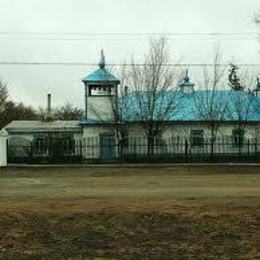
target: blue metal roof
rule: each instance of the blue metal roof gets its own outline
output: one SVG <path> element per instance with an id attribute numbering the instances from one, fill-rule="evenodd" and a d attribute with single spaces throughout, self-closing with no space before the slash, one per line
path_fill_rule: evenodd
<path id="1" fill-rule="evenodd" d="M 120 83 L 119 79 L 118 79 L 109 72 L 105 69 L 107 68 L 99 68 L 99 69 L 85 77 L 83 80 L 83 82 L 87 83 L 96 82 L 107 82 Z"/>
<path id="2" fill-rule="evenodd" d="M 217 121 L 239 121 L 260 122 L 260 99 L 248 93 L 239 91 L 228 91 L 218 91 L 214 93 L 211 91 L 196 91 L 190 94 L 169 92 L 166 97 L 165 95 L 156 102 L 157 109 L 155 109 L 154 116 L 154 120 L 159 119 L 160 115 L 164 108 L 162 106 L 163 103 L 167 106 L 167 98 L 171 99 L 175 98 L 176 107 L 168 117 L 167 121 L 181 121 L 185 122 L 202 121 L 207 121 L 209 118 L 209 108 L 206 107 L 212 106 L 213 111 L 221 108 L 222 105 L 226 105 L 227 109 L 222 114 L 216 112 L 214 118 Z M 123 112 L 124 121 L 143 121 L 142 115 L 145 113 L 140 111 L 140 106 L 138 106 L 138 100 L 140 96 L 133 93 L 129 93 L 125 100 L 121 101 L 125 104 L 121 106 L 124 107 Z M 144 94 L 141 94 L 144 103 Z M 166 102 L 162 102 L 163 98 Z"/>
<path id="3" fill-rule="evenodd" d="M 222 113 L 216 113 L 214 120 L 225 122 L 233 122 L 237 121 L 254 122 L 260 123 L 260 98 L 246 92 L 229 90 L 225 91 L 218 91 L 214 92 L 210 91 L 196 91 L 188 94 L 180 92 L 169 91 L 166 95 L 162 95 L 156 102 L 156 108 L 155 108 L 153 120 L 157 120 L 161 117 L 161 112 L 166 109 L 169 100 L 175 98 L 174 103 L 176 104 L 176 108 L 171 112 L 166 121 L 173 122 L 183 122 L 187 123 L 192 122 L 205 122 L 214 118 L 210 118 L 209 113 L 209 106 L 211 106 L 213 111 L 220 109 L 224 105 L 228 108 Z M 147 105 L 148 99 L 144 93 L 139 93 L 129 92 L 124 98 L 120 99 L 118 105 L 122 113 L 123 122 L 138 122 L 147 119 L 144 115 L 144 110 L 142 106 L 142 113 L 138 104 L 140 101 Z M 88 118 L 90 119 L 82 119 L 80 125 L 96 125 L 102 123 L 109 124 L 113 121 L 102 122 L 99 120 L 95 120 Z"/>

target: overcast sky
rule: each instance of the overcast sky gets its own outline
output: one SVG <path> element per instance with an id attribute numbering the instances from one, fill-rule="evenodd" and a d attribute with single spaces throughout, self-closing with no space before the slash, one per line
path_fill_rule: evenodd
<path id="1" fill-rule="evenodd" d="M 47 0 L 0 0 L 0 32 L 49 32 L 58 33 L 205 33 L 212 32 L 253 33 L 257 31 L 253 20 L 253 16 L 260 6 L 259 0 L 189 0 L 185 1 L 175 0 Z M 104 49 L 108 64 L 120 62 L 133 54 L 140 58 L 147 48 L 148 42 L 148 37 L 131 35 L 122 36 L 114 35 L 100 36 L 72 35 L 6 35 L 0 34 L 0 62 L 6 61 L 37 62 L 77 62 L 98 63 L 100 48 Z M 9 92 L 13 99 L 37 106 L 45 106 L 45 94 L 50 91 L 53 95 L 53 102 L 58 105 L 69 101 L 83 108 L 84 95 L 83 86 L 80 79 L 96 68 L 84 66 L 71 67 L 55 66 L 20 66 L 0 65 L 0 76 L 8 84 Z M 173 62 L 180 60 L 184 63 L 211 63 L 215 45 L 220 42 L 225 58 L 240 63 L 260 63 L 259 45 L 254 34 L 247 36 L 223 36 L 219 37 L 190 35 L 171 37 L 169 42 Z"/>

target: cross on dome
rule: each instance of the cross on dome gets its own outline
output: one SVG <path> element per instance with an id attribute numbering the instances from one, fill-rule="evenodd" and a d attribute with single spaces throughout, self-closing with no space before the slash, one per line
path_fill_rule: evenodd
<path id="1" fill-rule="evenodd" d="M 101 69 L 105 68 L 106 63 L 105 62 L 105 58 L 103 49 L 101 49 L 101 55 L 100 59 L 99 66 Z"/>
<path id="2" fill-rule="evenodd" d="M 185 75 L 185 77 L 183 79 L 182 84 L 181 82 L 180 87 L 194 87 L 195 84 L 192 82 L 189 76 L 189 72 L 187 68 Z"/>
<path id="3" fill-rule="evenodd" d="M 187 68 L 185 78 L 184 79 L 185 83 L 189 82 L 190 80 L 189 76 L 189 72 Z"/>

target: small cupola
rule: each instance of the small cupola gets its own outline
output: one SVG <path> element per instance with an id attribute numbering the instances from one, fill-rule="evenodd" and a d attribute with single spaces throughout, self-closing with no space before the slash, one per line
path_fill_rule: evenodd
<path id="1" fill-rule="evenodd" d="M 186 74 L 182 82 L 179 86 L 181 91 L 184 93 L 190 94 L 194 93 L 194 87 L 195 85 L 191 80 L 189 76 L 189 72 L 190 71 L 186 70 Z"/>
<path id="2" fill-rule="evenodd" d="M 260 97 L 260 80 L 258 76 L 257 81 L 256 87 L 253 91 L 256 97 Z"/>

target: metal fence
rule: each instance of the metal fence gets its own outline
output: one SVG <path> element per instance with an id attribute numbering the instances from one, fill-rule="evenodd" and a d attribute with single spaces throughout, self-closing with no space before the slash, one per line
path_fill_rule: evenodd
<path id="1" fill-rule="evenodd" d="M 27 163 L 31 164 L 42 163 L 106 163 L 113 162 L 122 163 L 126 162 L 143 163 L 180 163 L 213 162 L 260 162 L 260 143 L 255 140 L 246 140 L 239 144 L 231 142 L 217 140 L 213 143 L 209 140 L 195 144 L 189 140 L 181 140 L 173 141 L 155 142 L 152 146 L 148 147 L 147 143 L 124 142 L 123 144 L 117 144 L 114 142 L 90 143 L 82 142 L 68 146 L 62 145 L 46 145 L 37 146 L 34 144 L 28 145 L 8 144 L 8 163 Z"/>

